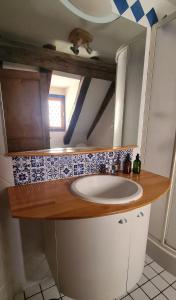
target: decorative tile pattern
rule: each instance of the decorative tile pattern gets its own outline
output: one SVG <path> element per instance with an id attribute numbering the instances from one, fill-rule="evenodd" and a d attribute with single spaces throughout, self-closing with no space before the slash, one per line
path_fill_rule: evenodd
<path id="1" fill-rule="evenodd" d="M 150 280 L 143 274 L 140 280 L 133 289 L 121 298 L 116 300 L 158 300 L 176 300 L 176 277 L 166 271 L 148 256 L 146 256 L 146 266 L 151 268 L 154 266 L 156 272 L 156 276 Z M 45 300 L 56 300 L 54 299 L 63 300 L 74 300 L 59 292 L 55 284 L 54 279 L 50 278 L 45 278 L 47 279 L 41 281 L 40 285 L 36 284 L 28 288 L 23 292 L 15 296 L 14 300 Z M 169 285 L 168 280 L 170 283 Z"/>
<path id="2" fill-rule="evenodd" d="M 44 167 L 44 156 L 32 156 L 31 159 L 31 166 L 32 168 L 37 167 Z"/>
<path id="3" fill-rule="evenodd" d="M 123 168 L 123 164 L 124 160 L 129 153 L 132 160 L 133 152 L 132 148 L 127 150 L 125 150 L 106 152 L 102 152 L 92 153 L 80 155 L 50 156 L 41 156 L 21 157 L 17 157 L 13 158 L 13 172 L 15 181 L 15 185 L 27 184 L 64 178 L 75 176 L 90 175 L 99 173 L 100 167 L 103 163 L 107 167 L 112 165 L 115 160 L 119 159 L 121 164 L 121 171 Z"/>
<path id="4" fill-rule="evenodd" d="M 43 167 L 39 167 L 35 168 L 32 168 L 31 171 L 31 182 L 41 182 L 46 180 L 45 168 Z"/>
<path id="5" fill-rule="evenodd" d="M 152 26 L 151 27 L 156 23 L 158 22 L 158 17 L 156 11 L 154 7 L 151 7 L 151 4 L 146 2 L 150 2 L 149 1 L 141 0 L 113 0 L 116 8 L 118 12 L 121 16 L 127 16 L 131 15 L 131 19 L 136 22 L 144 25 L 146 20 L 148 22 L 148 26 Z"/>

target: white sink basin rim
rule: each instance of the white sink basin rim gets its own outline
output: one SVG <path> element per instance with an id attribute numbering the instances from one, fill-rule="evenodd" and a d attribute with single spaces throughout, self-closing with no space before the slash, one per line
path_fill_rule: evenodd
<path id="1" fill-rule="evenodd" d="M 143 190 L 141 186 L 136 182 L 126 178 L 118 176 L 110 175 L 92 175 L 76 179 L 71 185 L 71 189 L 73 193 L 88 201 L 97 203 L 106 204 L 123 204 L 131 202 L 139 199 L 143 194 Z"/>

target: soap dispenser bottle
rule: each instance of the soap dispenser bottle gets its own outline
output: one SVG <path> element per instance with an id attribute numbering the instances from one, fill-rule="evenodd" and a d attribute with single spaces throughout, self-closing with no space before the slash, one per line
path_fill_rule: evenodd
<path id="1" fill-rule="evenodd" d="M 115 164 L 115 173 L 118 173 L 120 170 L 120 160 L 119 155 L 118 157 L 115 161 L 114 166 Z"/>
<path id="2" fill-rule="evenodd" d="M 124 162 L 123 167 L 123 173 L 126 174 L 130 174 L 131 172 L 131 168 L 132 162 L 131 164 L 130 154 L 128 153 Z"/>
<path id="3" fill-rule="evenodd" d="M 133 173 L 138 174 L 140 174 L 141 168 L 141 163 L 140 158 L 138 153 L 136 156 L 135 162 L 134 160 L 133 165 Z"/>

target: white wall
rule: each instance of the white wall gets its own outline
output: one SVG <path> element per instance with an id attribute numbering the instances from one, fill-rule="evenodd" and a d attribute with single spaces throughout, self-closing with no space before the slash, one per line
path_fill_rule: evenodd
<path id="1" fill-rule="evenodd" d="M 148 85 L 146 97 L 147 101 L 145 111 L 145 117 L 143 141 L 144 164 L 143 168 L 149 171 L 160 174 L 164 176 L 170 177 L 173 163 L 172 158 L 173 159 L 176 128 L 175 116 L 176 108 L 176 103 L 175 99 L 176 93 L 176 62 L 175 58 L 176 48 L 176 42 L 175 38 L 176 30 L 176 19 L 167 24 L 167 20 L 162 20 L 163 25 L 158 25 L 154 28 L 152 36 L 153 42 L 152 41 L 150 52 L 150 71 L 148 75 Z M 176 275 L 176 251 L 174 255 L 173 251 L 176 244 L 175 225 L 176 206 L 175 203 L 176 199 L 174 195 L 169 217 L 168 228 L 165 227 L 166 216 L 168 201 L 171 198 L 166 195 L 162 197 L 157 201 L 152 204 L 149 232 L 149 239 L 147 251 L 159 263 L 169 271 Z M 153 39 L 155 35 L 156 40 Z"/>
<path id="2" fill-rule="evenodd" d="M 22 220 L 24 219 L 20 220 L 20 229 L 22 242 L 22 246 L 23 254 L 22 252 L 24 262 L 25 278 L 26 279 L 25 286 L 30 286 L 32 283 L 41 282 L 41 280 L 51 276 L 50 270 L 44 252 L 44 238 L 43 229 L 44 221 L 36 220 Z"/>
<path id="3" fill-rule="evenodd" d="M 50 131 L 50 148 L 64 147 L 63 139 L 65 134 L 65 131 Z M 51 94 L 66 95 L 66 91 L 67 92 L 65 88 L 60 88 L 52 87 L 51 85 L 49 93 Z M 66 99 L 65 100 L 66 102 Z"/>
<path id="4" fill-rule="evenodd" d="M 138 132 L 139 120 L 140 107 L 141 103 L 141 97 L 142 85 L 143 73 L 144 61 L 145 49 L 146 35 L 144 34 L 129 44 L 128 49 L 128 58 L 126 75 L 125 92 L 124 116 L 123 120 L 122 141 L 122 145 L 126 145 L 135 144 L 137 145 Z"/>
<path id="5" fill-rule="evenodd" d="M 14 185 L 13 173 L 12 166 L 11 158 L 5 157 L 4 154 L 6 150 L 5 144 L 4 131 L 4 126 L 2 115 L 2 103 L 0 103 L 0 299 L 5 300 L 12 300 L 13 294 L 17 292 L 21 289 L 24 284 L 25 280 L 23 259 L 21 242 L 19 221 L 11 218 L 8 201 L 7 188 Z"/>
<path id="6" fill-rule="evenodd" d="M 104 147 L 108 146 L 112 147 L 113 143 L 114 127 L 114 112 L 115 100 L 115 96 L 113 96 L 102 116 L 88 140 L 88 145 L 91 146 L 95 146 Z"/>
<path id="7" fill-rule="evenodd" d="M 65 77 L 69 77 L 69 75 L 71 78 L 75 79 L 72 84 L 68 87 L 66 88 L 62 88 L 50 87 L 50 93 L 59 94 L 65 95 L 65 112 L 66 130 L 64 131 L 60 131 L 62 132 L 56 131 L 50 131 L 50 148 L 65 147 L 67 146 L 65 145 L 64 144 L 64 136 L 68 128 L 70 120 L 71 117 L 75 107 L 78 93 L 79 91 L 80 80 L 80 76 L 77 76 L 71 77 L 70 74 L 65 73 L 61 73 L 61 75 Z"/>
<path id="8" fill-rule="evenodd" d="M 89 88 L 87 92 L 86 96 L 80 115 L 72 137 L 70 145 L 75 146 L 82 143 L 87 144 L 87 134 L 91 125 L 95 118 L 103 100 L 108 90 L 111 83 L 112 82 L 100 79 L 98 79 L 92 78 Z M 96 144 L 91 146 L 95 146 L 98 145 L 97 141 Z"/>
<path id="9" fill-rule="evenodd" d="M 145 163 L 144 168 L 147 170 L 166 176 L 170 176 L 174 143 L 176 126 L 175 120 L 176 104 L 175 98 L 176 92 L 175 79 L 176 81 L 176 63 L 175 59 L 176 43 L 174 36 L 176 31 L 176 21 L 172 25 L 168 25 L 163 27 L 158 30 L 154 65 L 153 74 L 150 109 L 148 118 L 149 120 L 146 141 Z M 164 220 L 167 197 L 164 197 L 163 199 L 153 204 L 151 212 L 150 230 L 149 231 L 156 239 L 160 240 L 162 235 L 163 228 L 162 228 Z"/>
<path id="10" fill-rule="evenodd" d="M 80 85 L 80 81 L 75 81 L 71 86 L 66 89 L 66 95 L 65 93 L 66 99 L 66 107 L 65 105 L 66 113 L 66 127 L 67 129 L 70 122 L 71 117 L 75 107 L 77 101 L 77 97 L 79 93 L 79 87 L 81 87 Z"/>

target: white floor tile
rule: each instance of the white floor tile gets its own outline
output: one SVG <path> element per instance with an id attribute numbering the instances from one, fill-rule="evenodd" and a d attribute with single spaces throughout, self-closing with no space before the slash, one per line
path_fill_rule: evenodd
<path id="1" fill-rule="evenodd" d="M 145 263 L 150 265 L 145 266 L 144 273 L 141 278 L 137 285 L 131 290 L 129 295 L 124 296 L 120 299 L 127 300 L 147 300 L 151 299 L 160 300 L 176 300 L 176 278 L 171 274 L 163 269 L 160 265 L 155 262 L 146 254 Z M 60 295 L 53 279 L 48 277 L 40 283 L 40 286 L 38 284 L 28 287 L 25 291 L 25 295 L 28 300 L 44 300 L 48 300 L 60 298 Z M 15 296 L 14 300 L 24 300 L 24 294 L 22 293 Z M 74 300 L 62 294 L 64 300 Z M 43 292 L 43 297 L 40 291 L 40 287 Z M 168 286 L 172 284 L 173 287 Z M 162 292 L 163 294 L 159 293 Z"/>
<path id="2" fill-rule="evenodd" d="M 166 297 L 170 300 L 176 300 L 176 290 L 175 290 L 171 287 L 170 287 L 164 291 L 163 294 L 167 296 Z"/>
<path id="3" fill-rule="evenodd" d="M 172 284 L 175 280 L 176 282 L 176 277 L 174 276 L 170 273 L 166 271 L 163 272 L 159 275 L 161 276 L 170 284 Z"/>
<path id="4" fill-rule="evenodd" d="M 124 295 L 117 299 L 120 300 L 121 300 L 128 296 L 128 294 L 126 292 Z M 116 300 L 116 299 L 115 298 L 115 300 Z"/>
<path id="5" fill-rule="evenodd" d="M 41 289 L 40 291 L 40 286 L 37 284 L 30 286 L 29 287 L 25 289 L 25 297 L 28 298 L 38 293 L 40 293 Z"/>
<path id="6" fill-rule="evenodd" d="M 148 278 L 143 274 L 140 280 L 137 284 L 140 286 L 147 282 L 148 280 Z"/>
<path id="7" fill-rule="evenodd" d="M 55 282 L 53 278 L 47 278 L 43 280 L 42 280 L 40 284 L 42 290 L 48 289 L 49 288 L 53 286 L 54 284 L 55 286 Z"/>
<path id="8" fill-rule="evenodd" d="M 36 295 L 35 295 L 29 298 L 29 300 L 43 300 L 42 294 L 41 293 Z"/>
<path id="9" fill-rule="evenodd" d="M 176 289 L 176 281 L 173 285 L 172 283 L 172 287 Z"/>
<path id="10" fill-rule="evenodd" d="M 164 269 L 165 268 L 163 268 L 158 264 L 155 262 L 153 262 L 149 265 L 158 273 L 162 272 Z"/>
<path id="11" fill-rule="evenodd" d="M 168 300 L 168 298 L 167 298 L 162 294 L 159 295 L 155 298 L 153 299 L 158 300 Z"/>
<path id="12" fill-rule="evenodd" d="M 24 300 L 24 293 L 22 292 L 18 294 L 14 297 L 14 300 Z"/>
<path id="13" fill-rule="evenodd" d="M 49 300 L 53 298 L 59 298 L 60 296 L 58 290 L 56 286 L 55 286 L 53 287 L 52 287 L 44 291 L 43 292 L 44 300 Z"/>
<path id="14" fill-rule="evenodd" d="M 154 260 L 146 254 L 145 258 L 145 262 L 148 264 L 152 262 Z"/>
<path id="15" fill-rule="evenodd" d="M 150 266 L 146 266 L 145 268 L 144 266 L 144 272 L 143 272 L 146 277 L 150 279 L 151 279 L 157 275 L 157 274 Z"/>
<path id="16" fill-rule="evenodd" d="M 131 295 L 133 299 L 134 300 L 148 300 L 149 298 L 139 287 L 137 290 L 131 293 Z"/>
<path id="17" fill-rule="evenodd" d="M 138 285 L 137 284 L 130 290 L 128 290 L 128 293 L 130 293 L 137 289 L 138 289 Z"/>
<path id="18" fill-rule="evenodd" d="M 125 300 L 132 300 L 132 299 L 129 295 L 124 298 L 122 299 Z"/>
<path id="19" fill-rule="evenodd" d="M 59 291 L 60 297 L 63 297 L 64 295 L 61 291 L 60 293 Z M 65 296 L 65 297 L 66 297 L 67 296 Z"/>
<path id="20" fill-rule="evenodd" d="M 162 291 L 168 287 L 170 285 L 159 275 L 157 276 L 151 280 L 152 283 L 161 291 Z"/>
<path id="21" fill-rule="evenodd" d="M 144 292 L 150 297 L 148 298 L 153 298 L 161 293 L 160 292 L 150 281 L 146 283 L 141 287 Z"/>

